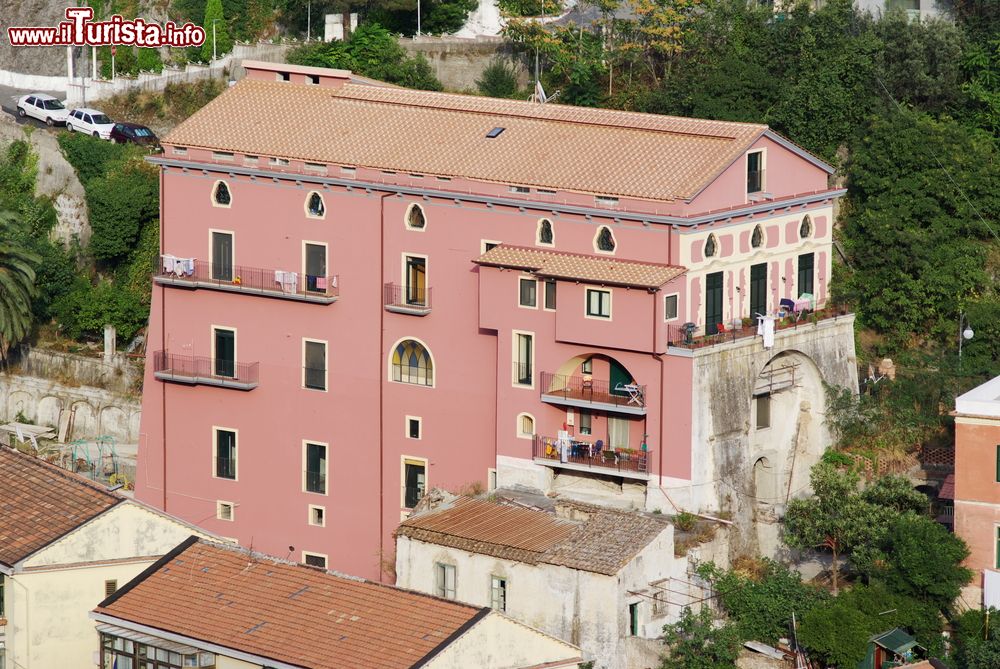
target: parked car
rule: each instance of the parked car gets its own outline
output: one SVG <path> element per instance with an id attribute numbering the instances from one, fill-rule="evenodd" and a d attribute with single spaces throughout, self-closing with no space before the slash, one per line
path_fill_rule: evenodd
<path id="1" fill-rule="evenodd" d="M 67 130 L 71 132 L 77 131 L 92 135 L 106 140 L 110 138 L 111 132 L 115 124 L 108 116 L 98 110 L 87 108 L 78 108 L 71 111 L 66 121 Z"/>
<path id="2" fill-rule="evenodd" d="M 21 118 L 29 116 L 44 122 L 49 126 L 65 123 L 70 111 L 64 106 L 62 102 L 53 96 L 42 93 L 33 93 L 19 98 L 16 105 L 18 114 Z"/>
<path id="3" fill-rule="evenodd" d="M 132 143 L 149 147 L 153 149 L 159 149 L 159 141 L 155 134 L 147 127 L 139 124 L 119 122 L 115 123 L 110 135 L 112 143 Z"/>

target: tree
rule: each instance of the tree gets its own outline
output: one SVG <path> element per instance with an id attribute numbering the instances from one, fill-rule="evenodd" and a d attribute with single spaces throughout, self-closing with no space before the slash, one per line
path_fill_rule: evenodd
<path id="1" fill-rule="evenodd" d="M 660 669 L 732 669 L 739 654 L 740 642 L 734 626 L 726 625 L 718 628 L 714 627 L 709 609 L 704 606 L 697 615 L 687 606 L 678 622 L 664 627 L 664 638 L 668 653 L 661 661 Z"/>
<path id="2" fill-rule="evenodd" d="M 24 339 L 31 332 L 32 322 L 32 308 L 31 301 L 36 293 L 35 280 L 35 267 L 40 259 L 12 241 L 14 227 L 17 223 L 16 213 L 4 210 L 0 215 L 0 360 L 5 360 L 10 348 Z"/>
<path id="3" fill-rule="evenodd" d="M 957 669 L 994 669 L 1000 666 L 1000 610 L 993 608 L 986 611 L 975 609 L 967 611 L 958 617 L 955 622 L 955 632 L 953 636 L 956 648 L 954 658 L 957 663 Z"/>
<path id="4" fill-rule="evenodd" d="M 809 650 L 812 656 L 822 661 L 826 666 L 848 668 L 856 666 L 864 656 L 870 634 L 867 616 L 856 609 L 838 600 L 829 606 L 817 607 L 805 615 L 798 630 L 798 641 Z"/>
<path id="5" fill-rule="evenodd" d="M 930 518 L 909 512 L 898 517 L 891 527 L 887 537 L 885 552 L 889 557 L 889 568 L 885 576 L 886 583 L 895 592 L 904 594 L 933 605 L 942 610 L 947 610 L 960 593 L 962 588 L 972 577 L 973 573 L 960 564 L 970 553 L 964 541 Z"/>
<path id="6" fill-rule="evenodd" d="M 158 213 L 158 183 L 155 169 L 139 160 L 125 164 L 111 172 L 106 177 L 92 179 L 86 186 L 86 196 L 93 233 L 88 247 L 95 259 L 108 263 L 115 263 L 126 257 L 135 245 L 144 223 L 156 217 Z"/>
<path id="7" fill-rule="evenodd" d="M 201 49 L 201 60 L 206 63 L 211 62 L 213 55 L 221 56 L 229 52 L 233 45 L 223 12 L 222 0 L 207 0 L 205 7 L 203 27 L 205 31 L 205 41 Z"/>
<path id="8" fill-rule="evenodd" d="M 497 58 L 492 61 L 483 71 L 481 78 L 476 81 L 479 92 L 489 97 L 506 98 L 513 97 L 518 91 L 517 72 L 513 65 L 504 60 Z"/>

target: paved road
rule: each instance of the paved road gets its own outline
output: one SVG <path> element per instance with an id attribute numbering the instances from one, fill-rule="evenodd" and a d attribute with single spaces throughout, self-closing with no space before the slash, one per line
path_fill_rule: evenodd
<path id="1" fill-rule="evenodd" d="M 33 91 L 18 89 L 7 86 L 0 86 L 0 111 L 13 117 L 18 124 L 27 124 L 37 128 L 46 128 L 45 123 L 31 118 L 19 118 L 16 113 L 16 102 L 19 97 L 29 93 L 45 92 L 47 91 Z M 61 99 L 65 99 L 65 93 L 49 92 L 47 93 Z"/>

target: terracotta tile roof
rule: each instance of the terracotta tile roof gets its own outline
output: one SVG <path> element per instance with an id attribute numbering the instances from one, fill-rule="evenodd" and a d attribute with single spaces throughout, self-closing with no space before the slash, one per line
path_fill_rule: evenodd
<path id="1" fill-rule="evenodd" d="M 191 538 L 94 610 L 117 618 L 281 662 L 316 669 L 404 669 L 412 666 L 465 626 L 489 610 L 292 563 L 229 546 Z"/>
<path id="2" fill-rule="evenodd" d="M 195 114 L 166 136 L 166 143 L 220 150 L 374 168 L 591 193 L 658 200 L 688 199 L 699 192 L 767 130 L 766 126 L 497 99 L 350 83 L 334 88 L 282 82 L 244 79 Z M 496 138 L 486 138 L 488 131 L 499 127 L 505 130 Z"/>
<path id="3" fill-rule="evenodd" d="M 123 501 L 122 497 L 89 480 L 32 456 L 4 446 L 0 446 L 0 563 L 11 566 L 83 524 Z"/>
<path id="4" fill-rule="evenodd" d="M 942 499 L 953 500 L 955 499 L 955 480 L 954 473 L 950 473 L 945 478 L 943 482 L 939 493 L 938 494 L 938 498 Z"/>
<path id="5" fill-rule="evenodd" d="M 609 257 L 567 253 L 518 246 L 498 245 L 473 262 L 483 265 L 530 270 L 539 276 L 583 281 L 606 285 L 619 285 L 644 288 L 657 288 L 687 271 L 683 267 L 636 261 L 624 261 Z"/>
<path id="6" fill-rule="evenodd" d="M 420 541 L 529 564 L 542 563 L 609 575 L 615 575 L 644 548 L 669 526 L 667 520 L 632 512 L 624 512 L 578 504 L 574 505 L 585 519 L 575 520 L 559 517 L 552 513 L 496 502 L 467 498 L 460 498 L 440 508 L 412 516 L 397 527 L 396 534 Z"/>

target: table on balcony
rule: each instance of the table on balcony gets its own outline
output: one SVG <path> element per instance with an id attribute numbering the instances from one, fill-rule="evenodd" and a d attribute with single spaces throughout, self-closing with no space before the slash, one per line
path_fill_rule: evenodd
<path id="1" fill-rule="evenodd" d="M 587 375 L 581 376 L 569 376 L 542 372 L 541 377 L 541 400 L 551 404 L 637 415 L 647 414 L 646 401 L 646 387 L 638 384 L 626 384 L 618 383 L 612 388 L 609 381 L 593 378 Z"/>
<path id="2" fill-rule="evenodd" d="M 533 443 L 533 458 L 536 463 L 550 466 L 643 480 L 648 479 L 649 473 L 650 452 L 646 450 L 603 448 L 597 452 L 593 443 L 570 438 L 565 445 L 557 438 L 535 435 Z"/>

